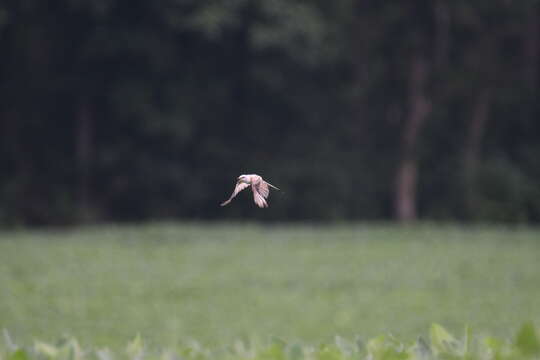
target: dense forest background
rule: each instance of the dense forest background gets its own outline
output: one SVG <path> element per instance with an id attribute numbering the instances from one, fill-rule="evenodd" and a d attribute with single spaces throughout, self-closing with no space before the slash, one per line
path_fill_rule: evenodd
<path id="1" fill-rule="evenodd" d="M 275 220 L 428 219 L 540 223 L 540 5 L 538 0 L 413 0 L 409 1 L 333 0 L 1 0 L 0 9 L 0 225 L 64 224 L 173 218 L 208 219 L 252 218 Z M 240 173 L 258 173 L 284 190 L 271 196 L 269 209 L 255 211 L 250 194 L 242 194 L 226 209 L 218 204 L 229 196 Z"/>

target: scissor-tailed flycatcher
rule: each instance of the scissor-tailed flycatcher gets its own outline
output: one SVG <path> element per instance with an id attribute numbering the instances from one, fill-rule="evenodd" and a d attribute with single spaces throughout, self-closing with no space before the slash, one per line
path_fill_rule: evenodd
<path id="1" fill-rule="evenodd" d="M 241 191 L 245 189 L 251 185 L 252 191 L 253 191 L 254 201 L 260 208 L 264 208 L 268 207 L 266 199 L 269 195 L 269 186 L 277 190 L 281 190 L 280 189 L 267 182 L 263 180 L 261 176 L 254 174 L 250 174 L 248 175 L 241 175 L 239 176 L 234 190 L 230 198 L 222 203 L 221 206 L 224 206 L 230 203 L 233 198 Z"/>

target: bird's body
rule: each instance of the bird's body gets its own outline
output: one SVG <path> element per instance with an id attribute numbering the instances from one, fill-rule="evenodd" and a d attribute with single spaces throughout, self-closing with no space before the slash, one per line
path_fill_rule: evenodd
<path id="1" fill-rule="evenodd" d="M 269 206 L 266 200 L 268 198 L 270 191 L 269 187 L 279 190 L 278 188 L 267 182 L 263 180 L 261 176 L 254 174 L 249 174 L 247 175 L 241 175 L 239 176 L 234 190 L 230 198 L 221 204 L 221 206 L 224 206 L 231 202 L 232 199 L 241 191 L 251 186 L 254 198 L 254 202 L 261 208 L 265 208 Z"/>

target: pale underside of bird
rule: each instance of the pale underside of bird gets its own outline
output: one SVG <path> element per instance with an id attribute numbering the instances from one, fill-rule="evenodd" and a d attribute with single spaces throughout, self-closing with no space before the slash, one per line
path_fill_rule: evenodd
<path id="1" fill-rule="evenodd" d="M 271 187 L 277 190 L 281 190 L 280 189 L 262 179 L 262 177 L 258 175 L 254 174 L 250 174 L 246 175 L 241 175 L 239 176 L 234 190 L 230 198 L 222 203 L 221 206 L 224 206 L 230 203 L 233 198 L 240 192 L 250 186 L 253 193 L 254 201 L 258 207 L 263 208 L 268 207 L 267 199 L 270 193 L 270 187 Z"/>

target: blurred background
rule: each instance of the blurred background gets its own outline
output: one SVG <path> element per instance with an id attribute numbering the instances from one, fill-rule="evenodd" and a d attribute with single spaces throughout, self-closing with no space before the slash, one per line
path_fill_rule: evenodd
<path id="1" fill-rule="evenodd" d="M 274 335 L 316 343 L 332 341 L 335 335 L 368 338 L 385 332 L 413 341 L 436 321 L 461 335 L 464 325 L 509 339 L 523 322 L 540 323 L 540 139 L 540 2 L 536 0 L 311 0 L 0 0 L 0 327 L 13 335 L 14 342 L 54 341 L 64 334 L 78 337 L 85 346 L 121 348 L 138 333 L 153 345 L 169 345 L 192 338 L 207 344 L 233 344 L 235 340 Z M 248 190 L 242 193 L 226 208 L 218 206 L 232 193 L 238 174 L 256 173 L 283 190 L 271 193 L 269 209 L 257 209 Z"/>
<path id="2" fill-rule="evenodd" d="M 3 0 L 0 4 L 0 224 L 7 225 L 67 224 L 158 219 L 200 219 L 261 218 L 269 220 L 435 219 L 469 221 L 536 223 L 540 221 L 540 127 L 539 116 L 540 16 L 538 0 L 447 1 L 443 0 L 387 1 L 212 0 Z M 269 210 L 254 213 L 250 194 L 243 194 L 226 209 L 217 205 L 229 196 L 240 173 L 259 173 L 284 191 L 271 197 Z"/>

